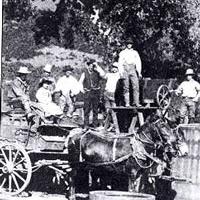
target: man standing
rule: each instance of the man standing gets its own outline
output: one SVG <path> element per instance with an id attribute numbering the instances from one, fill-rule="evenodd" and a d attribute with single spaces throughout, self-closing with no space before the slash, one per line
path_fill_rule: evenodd
<path id="1" fill-rule="evenodd" d="M 92 125 L 93 127 L 97 127 L 98 125 L 98 108 L 100 100 L 100 83 L 101 79 L 105 77 L 105 74 L 101 67 L 97 65 L 97 63 L 92 59 L 91 59 L 87 61 L 87 68 L 84 69 L 84 71 L 81 76 L 80 81 L 83 85 L 84 95 L 84 124 L 87 129 L 89 126 L 89 118 L 90 112 L 92 109 L 93 115 L 93 121 Z"/>
<path id="2" fill-rule="evenodd" d="M 113 66 L 110 66 L 109 71 L 110 72 L 106 73 L 105 77 L 107 81 L 106 82 L 105 90 L 104 94 L 105 100 L 105 104 L 106 108 L 111 107 L 112 107 L 116 106 L 115 99 L 115 94 L 117 83 L 120 78 L 120 76 L 118 68 L 118 64 L 119 63 L 115 62 L 111 65 Z"/>
<path id="3" fill-rule="evenodd" d="M 133 92 L 133 105 L 140 106 L 139 101 L 139 78 L 137 77 L 142 77 L 141 73 L 142 65 L 140 57 L 137 51 L 132 48 L 132 41 L 129 39 L 126 44 L 126 48 L 119 53 L 119 61 L 118 59 L 119 65 L 119 70 L 120 74 L 124 80 L 124 90 L 125 106 L 129 106 L 131 105 L 130 100 L 130 98 L 131 100 L 129 91 L 130 89 L 130 84 L 129 84 L 131 81 Z"/>
<path id="4" fill-rule="evenodd" d="M 194 73 L 193 69 L 187 69 L 186 74 L 185 72 L 186 78 L 186 80 L 182 82 L 179 86 L 176 91 L 176 95 L 177 94 L 182 96 L 182 101 L 180 109 L 180 123 L 186 123 L 187 121 L 186 117 L 188 117 L 189 123 L 193 123 L 195 118 L 195 111 L 196 103 L 198 100 L 200 96 L 200 84 L 196 81 L 193 78 Z"/>
<path id="5" fill-rule="evenodd" d="M 74 111 L 74 107 L 73 98 L 74 97 L 80 92 L 80 85 L 78 81 L 72 75 L 73 68 L 69 65 L 68 65 L 64 67 L 63 71 L 65 74 L 57 81 L 56 86 L 55 92 L 56 91 L 60 91 L 62 92 L 62 96 L 59 98 L 62 98 L 61 104 L 60 106 L 63 111 L 66 105 L 68 106 L 68 109 L 67 116 L 71 118 Z"/>

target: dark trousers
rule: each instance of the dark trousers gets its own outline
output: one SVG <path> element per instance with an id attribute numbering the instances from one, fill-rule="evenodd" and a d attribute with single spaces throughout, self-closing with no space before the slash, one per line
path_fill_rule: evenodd
<path id="1" fill-rule="evenodd" d="M 85 92 L 84 97 L 84 124 L 85 126 L 89 126 L 89 121 L 90 111 L 94 112 L 93 113 L 93 124 L 94 126 L 98 126 L 98 108 L 100 100 L 100 90 L 93 90 Z"/>

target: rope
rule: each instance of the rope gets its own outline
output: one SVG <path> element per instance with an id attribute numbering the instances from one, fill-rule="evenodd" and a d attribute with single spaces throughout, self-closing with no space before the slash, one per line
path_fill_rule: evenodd
<path id="1" fill-rule="evenodd" d="M 119 138 L 115 138 L 113 144 L 113 150 L 112 148 L 113 152 L 113 161 L 115 161 L 116 157 L 116 149 L 117 139 Z"/>
<path id="2" fill-rule="evenodd" d="M 130 153 L 126 155 L 117 159 L 114 161 L 105 162 L 99 163 L 93 163 L 85 161 L 85 163 L 95 167 L 108 165 L 117 164 L 122 162 L 128 159 L 132 154 L 133 153 Z"/>

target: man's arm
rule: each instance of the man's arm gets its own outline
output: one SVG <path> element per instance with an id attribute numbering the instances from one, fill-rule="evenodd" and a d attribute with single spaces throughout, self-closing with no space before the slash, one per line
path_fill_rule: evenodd
<path id="1" fill-rule="evenodd" d="M 13 93 L 17 96 L 15 97 L 20 97 L 21 98 L 25 101 L 29 100 L 29 96 L 24 92 L 26 91 L 23 91 L 19 84 L 15 79 L 13 83 L 12 82 L 12 87 Z"/>
<path id="2" fill-rule="evenodd" d="M 83 83 L 85 78 L 85 74 L 84 71 L 81 75 L 81 76 L 78 82 L 79 82 L 80 90 L 83 94 L 84 92 Z"/>
<path id="3" fill-rule="evenodd" d="M 95 70 L 99 73 L 100 77 L 104 79 L 106 78 L 106 74 L 102 68 L 97 64 L 95 66 Z"/>
<path id="4" fill-rule="evenodd" d="M 198 101 L 200 97 L 200 85 L 197 81 L 196 83 L 196 87 L 197 95 L 196 96 L 193 100 L 194 102 L 198 102 Z"/>
<path id="5" fill-rule="evenodd" d="M 138 52 L 136 50 L 135 52 L 135 60 L 136 70 L 138 73 L 139 77 L 142 77 L 141 73 L 142 69 L 142 64 L 141 59 Z"/>
<path id="6" fill-rule="evenodd" d="M 176 96 L 177 95 L 181 95 L 183 92 L 183 86 L 182 88 L 183 84 L 182 82 L 175 91 Z"/>

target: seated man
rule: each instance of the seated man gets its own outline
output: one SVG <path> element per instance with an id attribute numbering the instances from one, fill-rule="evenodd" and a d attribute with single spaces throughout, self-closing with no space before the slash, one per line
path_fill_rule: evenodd
<path id="1" fill-rule="evenodd" d="M 43 79 L 41 83 L 41 86 L 36 93 L 36 98 L 40 107 L 43 109 L 45 116 L 45 117 L 56 116 L 61 116 L 63 113 L 60 107 L 53 102 L 52 99 L 52 95 L 50 89 L 50 87 L 52 83 L 50 80 L 44 79 Z"/>
<path id="2" fill-rule="evenodd" d="M 26 116 L 29 123 L 30 123 L 31 131 L 35 132 L 37 128 L 39 123 L 39 119 L 33 111 L 32 112 L 31 106 L 33 102 L 30 101 L 29 94 L 29 87 L 27 83 L 27 76 L 30 72 L 31 73 L 26 66 L 21 66 L 19 70 L 17 72 L 16 78 L 12 81 L 11 86 L 11 91 L 9 91 L 9 96 L 13 102 L 16 101 L 20 101 L 22 107 L 25 111 Z"/>
<path id="3" fill-rule="evenodd" d="M 74 111 L 74 104 L 73 99 L 80 91 L 80 85 L 76 78 L 72 75 L 72 71 L 75 70 L 69 65 L 68 65 L 63 68 L 64 75 L 58 79 L 57 84 L 56 82 L 56 87 L 55 91 L 61 91 L 62 96 L 59 98 L 61 98 L 60 102 L 60 106 L 64 112 L 64 110 L 66 105 L 68 106 L 68 109 L 67 116 L 71 118 Z"/>

